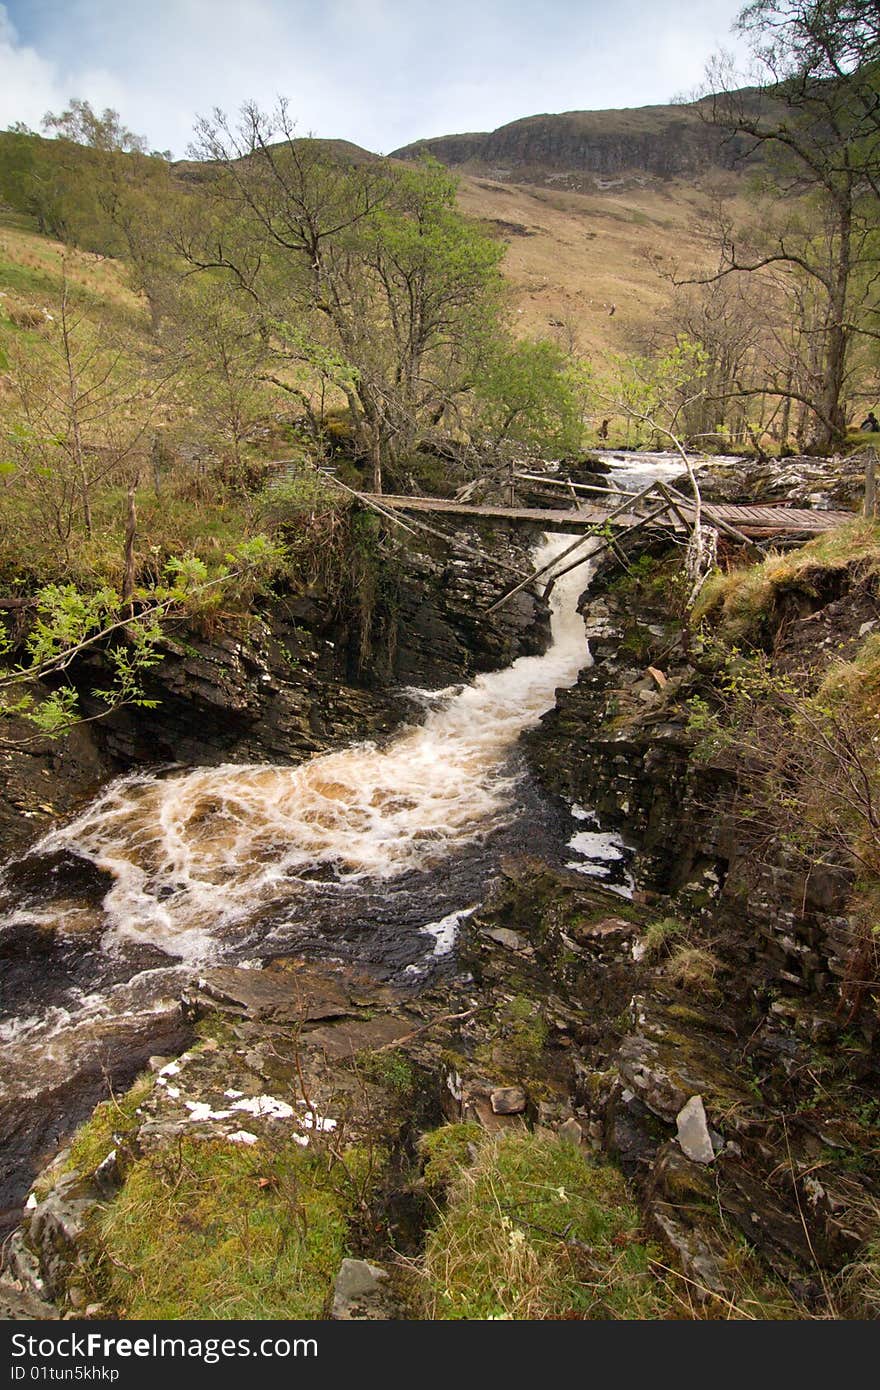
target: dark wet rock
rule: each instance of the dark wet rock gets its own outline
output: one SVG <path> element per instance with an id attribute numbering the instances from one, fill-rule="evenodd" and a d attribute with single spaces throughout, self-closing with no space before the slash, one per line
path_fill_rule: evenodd
<path id="1" fill-rule="evenodd" d="M 114 881 L 113 876 L 93 862 L 66 849 L 57 849 L 44 853 L 28 855 L 12 862 L 6 867 L 3 877 L 4 887 L 20 901 L 34 901 L 43 904 L 54 896 L 73 896 L 95 904 L 100 903 Z"/>
<path id="2" fill-rule="evenodd" d="M 226 761 L 295 763 L 353 740 L 388 736 L 414 708 L 400 686 L 440 688 L 545 649 L 549 636 L 548 605 L 527 592 L 494 616 L 485 612 L 516 576 L 430 540 L 400 551 L 382 586 L 390 595 L 375 606 L 367 625 L 354 595 L 347 606 L 337 594 L 320 590 L 278 595 L 245 621 L 208 637 L 194 626 L 176 629 L 164 645 L 163 660 L 145 677 L 145 694 L 158 702 L 155 709 L 126 708 L 77 729 L 60 741 L 33 738 L 33 729 L 12 724 L 11 737 L 27 737 L 26 747 L 0 750 L 0 847 L 8 855 L 29 844 L 91 796 L 114 773 L 145 765 L 212 765 Z M 472 529 L 460 536 L 469 546 L 487 546 L 511 567 L 527 572 L 529 551 L 539 538 L 495 526 L 484 537 Z M 100 655 L 92 654 L 70 672 L 88 716 L 100 713 L 90 691 L 107 683 Z"/>
<path id="3" fill-rule="evenodd" d="M 279 1024 L 286 1024 L 343 1017 L 355 1013 L 356 1009 L 341 976 L 336 977 L 328 971 L 247 970 L 231 967 L 209 970 L 199 981 L 197 990 L 187 994 L 185 1002 L 197 1017 L 203 1010 L 199 1007 L 208 999 L 231 1013 Z"/>
<path id="4" fill-rule="evenodd" d="M 727 1283 L 722 1272 L 722 1262 L 719 1252 L 713 1249 L 702 1230 L 681 1218 L 676 1208 L 667 1203 L 657 1202 L 650 1208 L 649 1219 L 656 1232 L 670 1249 L 683 1273 L 689 1281 L 697 1302 L 705 1302 L 709 1295 L 727 1293 Z"/>

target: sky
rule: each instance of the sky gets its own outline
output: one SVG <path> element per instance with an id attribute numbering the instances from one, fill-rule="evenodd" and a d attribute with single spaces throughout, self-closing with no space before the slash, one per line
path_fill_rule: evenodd
<path id="1" fill-rule="evenodd" d="M 149 0 L 0 0 L 0 130 L 19 120 L 36 129 L 47 110 L 61 111 L 72 96 L 87 100 L 97 109 L 114 107 L 131 130 L 147 137 L 150 146 L 184 156 L 196 117 L 219 107 L 231 113 L 246 99 L 268 108 L 284 94 L 303 134 L 347 139 L 381 154 L 428 136 L 492 129 L 517 118 L 540 113 L 664 103 L 698 86 L 707 60 L 718 48 L 737 49 L 729 28 L 743 0 L 441 0 Z"/>

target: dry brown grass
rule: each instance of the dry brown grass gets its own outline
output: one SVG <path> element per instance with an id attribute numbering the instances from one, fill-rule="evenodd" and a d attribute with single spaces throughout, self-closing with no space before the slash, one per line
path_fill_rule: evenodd
<path id="1" fill-rule="evenodd" d="M 621 187 L 595 193 L 508 184 L 472 174 L 461 179 L 458 202 L 463 212 L 497 226 L 500 221 L 522 225 L 531 235 L 508 234 L 504 272 L 514 287 L 514 316 L 519 331 L 528 336 L 555 336 L 566 349 L 569 323 L 576 336 L 578 349 L 600 369 L 605 354 L 631 350 L 649 340 L 668 305 L 670 286 L 657 272 L 651 258 L 660 258 L 662 264 L 701 264 L 706 254 L 698 233 L 698 219 L 708 202 L 707 194 L 682 181 L 640 184 L 633 178 Z"/>

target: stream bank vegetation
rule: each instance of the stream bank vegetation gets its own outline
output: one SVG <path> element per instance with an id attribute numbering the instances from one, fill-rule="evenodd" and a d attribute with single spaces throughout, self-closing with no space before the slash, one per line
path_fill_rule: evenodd
<path id="1" fill-rule="evenodd" d="M 690 725 L 701 759 L 735 768 L 738 788 L 735 812 L 739 834 L 759 855 L 780 844 L 801 865 L 807 880 L 825 873 L 850 882 L 849 915 L 854 928 L 850 966 L 845 992 L 846 1006 L 854 1013 L 865 994 L 877 997 L 880 978 L 880 733 L 877 725 L 880 691 L 880 645 L 875 618 L 862 618 L 864 611 L 876 611 L 880 557 L 880 525 L 864 518 L 785 554 L 770 554 L 761 564 L 737 567 L 709 579 L 690 619 L 699 632 L 700 662 L 709 679 L 709 693 L 692 697 Z M 820 646 L 796 635 L 840 595 L 843 601 Z"/>

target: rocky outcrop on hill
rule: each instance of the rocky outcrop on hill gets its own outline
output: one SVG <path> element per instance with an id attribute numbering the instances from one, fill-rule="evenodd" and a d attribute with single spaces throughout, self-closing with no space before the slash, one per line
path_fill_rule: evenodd
<path id="1" fill-rule="evenodd" d="M 745 151 L 736 140 L 727 140 L 701 116 L 698 105 L 644 107 L 630 110 L 544 114 L 516 120 L 491 132 L 444 136 L 415 142 L 394 152 L 394 158 L 417 158 L 425 151 L 447 165 L 515 182 L 577 183 L 577 175 L 587 176 L 590 186 L 601 186 L 601 179 L 635 171 L 659 179 L 697 174 L 712 168 L 732 169 Z"/>

